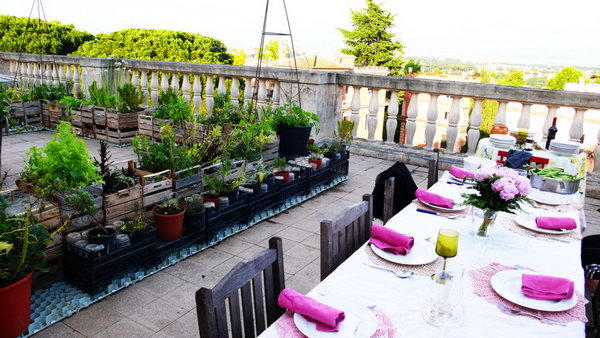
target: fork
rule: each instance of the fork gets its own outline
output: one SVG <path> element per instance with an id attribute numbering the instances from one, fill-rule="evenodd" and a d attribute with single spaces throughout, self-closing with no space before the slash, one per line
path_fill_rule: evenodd
<path id="1" fill-rule="evenodd" d="M 502 309 L 509 311 L 511 314 L 518 315 L 527 315 L 535 318 L 554 323 L 558 325 L 565 326 L 567 325 L 567 323 L 558 321 L 534 314 L 529 312 L 517 310 L 513 309 L 502 303 L 499 303 L 498 306 Z"/>
<path id="2" fill-rule="evenodd" d="M 370 264 L 366 262 L 363 262 L 364 265 L 377 269 L 378 269 L 394 273 L 397 277 L 402 279 L 411 277 L 414 273 L 410 271 L 406 270 L 397 271 L 384 267 L 374 264 Z"/>
<path id="3" fill-rule="evenodd" d="M 455 215 L 447 215 L 439 213 L 438 212 L 420 208 L 417 208 L 416 211 L 419 212 L 447 218 L 448 219 L 453 220 L 459 218 L 461 218 L 461 216 Z"/>

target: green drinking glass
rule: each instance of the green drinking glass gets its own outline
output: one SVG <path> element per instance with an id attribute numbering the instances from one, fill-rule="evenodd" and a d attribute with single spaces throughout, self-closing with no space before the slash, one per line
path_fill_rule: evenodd
<path id="1" fill-rule="evenodd" d="M 458 231 L 451 229 L 439 229 L 436 245 L 436 253 L 445 259 L 457 256 L 458 242 L 458 238 L 459 234 Z"/>

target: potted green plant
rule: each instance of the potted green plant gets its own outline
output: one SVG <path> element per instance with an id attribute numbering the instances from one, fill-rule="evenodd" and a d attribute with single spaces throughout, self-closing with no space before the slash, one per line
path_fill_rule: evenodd
<path id="1" fill-rule="evenodd" d="M 307 150 L 307 143 L 313 126 L 316 126 L 319 121 L 317 114 L 306 111 L 292 102 L 290 102 L 274 109 L 272 112 L 272 123 L 279 136 L 280 141 L 279 148 L 279 156 L 290 158 L 308 155 Z"/>
<path id="2" fill-rule="evenodd" d="M 124 223 L 121 229 L 122 232 L 128 234 L 130 238 L 132 244 L 140 242 L 147 238 L 150 232 L 149 226 L 145 220 L 139 204 L 136 204 L 136 211 L 135 215 L 133 219 L 124 219 Z"/>
<path id="3" fill-rule="evenodd" d="M 337 123 L 337 132 L 333 135 L 338 141 L 340 145 L 340 154 L 342 158 L 345 158 L 347 154 L 347 149 L 346 151 L 347 146 L 351 143 L 353 139 L 352 134 L 355 124 L 355 122 L 351 120 L 339 120 Z"/>
<path id="4" fill-rule="evenodd" d="M 203 197 L 199 194 L 194 194 L 191 196 L 186 197 L 182 200 L 186 210 L 184 221 L 184 227 L 187 231 L 196 232 L 201 232 L 205 231 L 205 214 L 204 201 Z"/>
<path id="5" fill-rule="evenodd" d="M 155 219 L 158 240 L 162 242 L 171 242 L 181 237 L 183 233 L 183 228 L 184 216 L 186 209 L 177 199 L 170 198 L 155 206 L 152 211 Z"/>
<path id="6" fill-rule="evenodd" d="M 286 183 L 289 182 L 290 178 L 290 171 L 288 163 L 286 159 L 282 157 L 279 157 L 275 159 L 274 164 L 275 169 L 274 171 L 274 175 L 283 177 L 283 178 Z"/>
<path id="7" fill-rule="evenodd" d="M 260 164 L 257 169 L 256 174 L 258 183 L 266 183 L 268 187 L 269 191 L 273 189 L 275 184 L 275 179 L 273 171 L 273 167 L 265 166 L 264 164 Z"/>
<path id="8" fill-rule="evenodd" d="M 308 148 L 310 152 L 309 163 L 314 163 L 316 166 L 316 170 L 317 170 L 321 169 L 322 165 L 322 153 L 323 153 L 322 149 L 315 144 L 313 143 L 308 145 Z"/>
<path id="9" fill-rule="evenodd" d="M 203 177 L 203 180 L 205 187 L 206 192 L 203 196 L 205 202 L 210 202 L 214 203 L 216 208 L 219 208 L 219 203 L 220 193 L 225 190 L 225 186 L 223 181 L 220 176 L 215 173 L 210 175 L 205 174 Z"/>
<path id="10" fill-rule="evenodd" d="M 45 228 L 37 223 L 29 209 L 24 218 L 8 218 L 5 213 L 6 203 L 2 198 L 2 209 L 0 213 L 0 330 L 3 337 L 17 337 L 28 328 L 30 322 L 31 290 L 32 273 L 36 270 L 43 270 L 44 266 L 45 250 L 51 236 Z"/>

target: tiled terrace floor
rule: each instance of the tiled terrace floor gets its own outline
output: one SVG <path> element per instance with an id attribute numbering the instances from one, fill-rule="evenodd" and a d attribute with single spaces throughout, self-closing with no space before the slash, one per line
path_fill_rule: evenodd
<path id="1" fill-rule="evenodd" d="M 189 258 L 101 301 L 75 315 L 60 322 L 39 333 L 37 337 L 198 337 L 194 298 L 195 291 L 201 287 L 211 287 L 219 280 L 236 264 L 262 250 L 268 246 L 268 238 L 275 236 L 283 238 L 286 285 L 301 292 L 307 292 L 319 283 L 319 224 L 321 220 L 332 217 L 344 207 L 360 201 L 363 193 L 371 193 L 376 175 L 394 163 L 388 161 L 359 156 L 351 156 L 349 180 L 303 203 L 226 240 L 218 245 Z M 43 145 L 51 138 L 51 132 L 37 132 L 3 137 L 3 170 L 9 169 L 11 176 L 7 182 L 14 182 L 15 175 L 21 170 L 26 151 L 32 145 Z M 599 200 L 588 199 L 585 204 L 588 228 L 585 234 L 600 233 Z M 408 166 L 418 187 L 426 188 L 426 168 Z M 111 147 L 114 161 L 133 158 L 132 147 L 121 148 Z M 98 142 L 87 140 L 92 156 L 96 155 Z"/>

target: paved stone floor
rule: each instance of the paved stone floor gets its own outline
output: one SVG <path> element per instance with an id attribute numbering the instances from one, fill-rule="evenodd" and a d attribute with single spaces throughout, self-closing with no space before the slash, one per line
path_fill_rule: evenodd
<path id="1" fill-rule="evenodd" d="M 71 317 L 64 320 L 39 333 L 35 337 L 198 337 L 194 292 L 201 287 L 212 287 L 219 280 L 236 264 L 268 247 L 268 239 L 274 235 L 283 238 L 286 285 L 301 292 L 307 292 L 319 283 L 319 225 L 321 220 L 332 217 L 346 206 L 359 202 L 363 193 L 371 193 L 376 175 L 393 164 L 389 161 L 353 155 L 350 161 L 350 172 L 348 181 L 305 202 L 228 239 L 213 248 L 208 249 L 117 293 Z M 31 145 L 43 145 L 51 138 L 51 132 L 37 132 L 26 134 L 5 136 L 3 140 L 2 170 L 10 170 L 7 182 L 9 187 L 22 167 L 26 151 Z M 586 204 L 586 213 L 589 230 L 585 234 L 600 233 L 599 200 L 587 199 Z M 423 168 L 408 165 L 414 179 L 419 187 L 425 188 L 427 171 Z M 114 161 L 133 158 L 132 147 L 123 148 L 111 147 Z M 86 140 L 92 156 L 96 155 L 99 142 Z"/>

